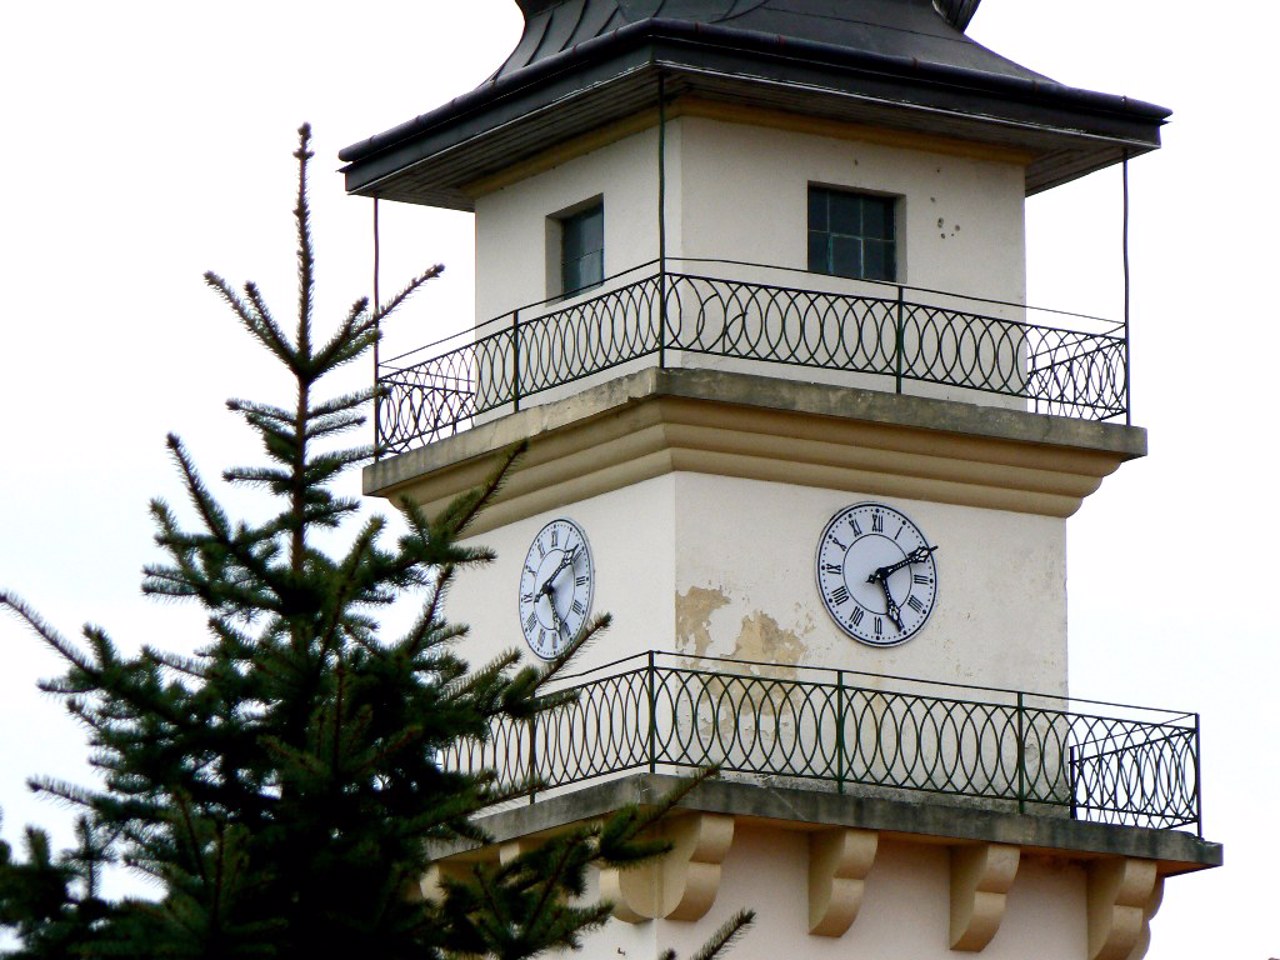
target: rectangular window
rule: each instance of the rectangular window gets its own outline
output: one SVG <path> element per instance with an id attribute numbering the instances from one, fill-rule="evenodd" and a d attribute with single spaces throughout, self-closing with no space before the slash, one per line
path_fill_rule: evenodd
<path id="1" fill-rule="evenodd" d="M 604 278 L 604 241 L 603 202 L 596 202 L 591 206 L 560 220 L 561 232 L 561 293 L 567 295 L 601 284 Z"/>
<path id="2" fill-rule="evenodd" d="M 809 191 L 808 234 L 808 269 L 812 272 L 857 279 L 893 281 L 897 279 L 895 223 L 896 198 L 810 186 Z"/>

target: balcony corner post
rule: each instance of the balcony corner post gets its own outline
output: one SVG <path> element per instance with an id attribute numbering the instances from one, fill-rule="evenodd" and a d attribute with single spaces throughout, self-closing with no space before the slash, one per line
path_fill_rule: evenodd
<path id="1" fill-rule="evenodd" d="M 529 735 L 528 745 L 529 767 L 529 778 L 530 790 L 529 801 L 531 805 L 536 802 L 537 752 L 536 743 L 536 715 L 529 717 L 528 727 Z"/>
<path id="2" fill-rule="evenodd" d="M 655 654 L 651 649 L 647 656 L 647 688 L 649 713 L 648 722 L 648 748 L 649 772 L 652 774 L 656 772 L 656 687 Z"/>
<path id="3" fill-rule="evenodd" d="M 520 386 L 521 357 L 519 327 L 519 309 L 512 311 L 512 352 L 513 368 L 512 375 L 513 397 L 513 410 L 519 413 L 521 393 Z"/>
<path id="4" fill-rule="evenodd" d="M 665 356 L 667 337 L 668 315 L 668 279 L 665 255 L 660 259 L 658 279 L 659 314 L 658 319 L 658 365 L 660 369 L 665 369 Z"/>
<path id="5" fill-rule="evenodd" d="M 1026 743 L 1024 694 L 1019 690 L 1017 697 L 1017 790 L 1018 813 L 1025 814 L 1026 800 Z"/>
<path id="6" fill-rule="evenodd" d="M 1197 711 L 1194 715 L 1194 738 L 1193 749 L 1194 753 L 1193 770 L 1193 775 L 1195 779 L 1194 796 L 1196 827 L 1197 838 L 1203 839 L 1203 826 L 1201 772 L 1201 738 L 1200 715 Z"/>
<path id="7" fill-rule="evenodd" d="M 667 148 L 666 131 L 667 122 L 666 109 L 665 76 L 660 70 L 658 76 L 658 206 L 658 292 L 659 300 L 658 363 L 659 369 L 665 369 L 665 351 L 667 335 L 668 310 L 667 305 L 667 238 L 666 205 L 667 186 L 666 159 Z"/>
<path id="8" fill-rule="evenodd" d="M 904 300 L 905 294 L 903 285 L 899 284 L 897 288 L 897 299 L 895 321 L 895 343 L 894 347 L 895 365 L 895 391 L 900 395 L 903 391 L 903 373 L 904 351 Z"/>
<path id="9" fill-rule="evenodd" d="M 381 411 L 383 399 L 376 362 L 375 369 L 373 403 L 373 425 L 374 431 L 373 458 L 375 462 L 381 459 L 383 449 L 382 444 Z"/>
<path id="10" fill-rule="evenodd" d="M 844 671 L 838 669 L 837 674 L 836 705 L 836 772 L 837 792 L 842 795 L 845 790 L 845 741 L 844 737 L 845 705 Z"/>

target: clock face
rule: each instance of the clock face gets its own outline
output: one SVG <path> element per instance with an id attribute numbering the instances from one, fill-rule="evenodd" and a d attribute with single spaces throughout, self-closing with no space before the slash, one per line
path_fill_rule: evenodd
<path id="1" fill-rule="evenodd" d="M 923 627 L 933 609 L 937 592 L 936 545 L 930 545 L 918 527 L 901 512 L 880 503 L 869 502 L 852 505 L 835 514 L 824 529 L 817 551 L 817 575 L 819 591 L 830 615 L 844 632 L 859 641 L 874 646 L 893 646 L 907 641 Z"/>
<path id="2" fill-rule="evenodd" d="M 536 535 L 526 556 L 520 577 L 518 610 L 523 634 L 532 651 L 543 659 L 551 659 L 559 655 L 580 632 L 591 610 L 594 588 L 594 569 L 589 545 L 583 530 L 573 521 L 561 518 L 548 523 Z"/>

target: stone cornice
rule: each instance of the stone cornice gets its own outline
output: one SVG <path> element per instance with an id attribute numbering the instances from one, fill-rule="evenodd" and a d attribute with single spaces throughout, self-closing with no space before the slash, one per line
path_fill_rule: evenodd
<path id="1" fill-rule="evenodd" d="M 480 533 L 534 514 L 678 470 L 1066 517 L 1123 462 L 1146 454 L 1146 434 L 1141 428 L 1075 420 L 982 405 L 710 370 L 649 368 L 495 420 L 365 468 L 364 491 L 396 500 L 407 495 L 433 513 L 492 473 L 503 451 L 526 439 L 530 445 L 520 467 L 470 532 Z"/>

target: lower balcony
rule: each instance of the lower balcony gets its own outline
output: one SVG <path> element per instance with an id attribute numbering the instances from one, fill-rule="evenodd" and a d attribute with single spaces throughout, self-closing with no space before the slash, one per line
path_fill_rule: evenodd
<path id="1" fill-rule="evenodd" d="M 835 670 L 650 653 L 619 661 L 561 681 L 568 702 L 531 722 L 496 719 L 486 739 L 461 743 L 442 760 L 449 769 L 493 770 L 500 788 L 517 790 L 531 786 L 539 799 L 634 773 L 671 774 L 715 767 L 725 779 L 796 789 L 914 801 L 930 796 L 951 805 L 1120 826 L 1201 832 L 1198 714 L 1091 702 L 1066 697 L 923 681 Z"/>
<path id="2" fill-rule="evenodd" d="M 684 260 L 649 263 L 605 281 L 596 291 L 516 310 L 470 330 L 379 364 L 375 431 L 378 456 L 401 453 L 526 406 L 554 399 L 639 366 L 707 367 L 974 402 L 1095 421 L 1129 418 L 1128 343 L 1124 324 L 930 290 L 799 273 L 774 267 L 725 262 Z"/>

